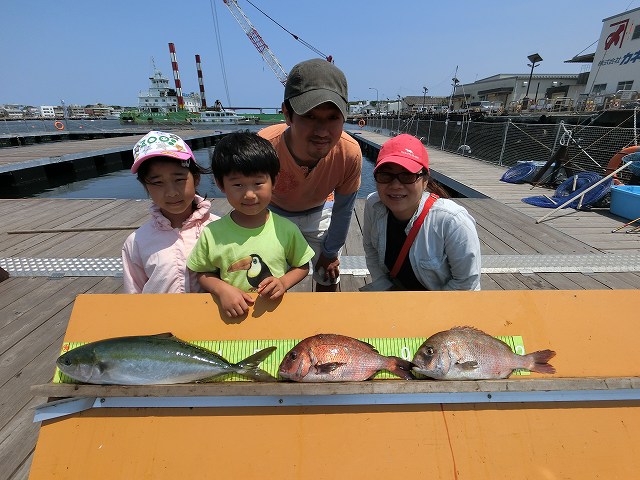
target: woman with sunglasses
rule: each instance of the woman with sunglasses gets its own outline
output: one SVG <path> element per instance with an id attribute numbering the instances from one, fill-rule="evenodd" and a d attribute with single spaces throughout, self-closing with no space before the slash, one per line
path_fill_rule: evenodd
<path id="1" fill-rule="evenodd" d="M 360 290 L 367 291 L 392 290 L 480 290 L 481 252 L 474 220 L 464 208 L 451 200 L 444 198 L 444 191 L 433 182 L 429 175 L 427 151 L 420 140 L 408 134 L 401 134 L 384 143 L 378 155 L 374 172 L 377 190 L 367 198 L 364 214 L 363 240 L 367 266 L 373 281 Z"/>

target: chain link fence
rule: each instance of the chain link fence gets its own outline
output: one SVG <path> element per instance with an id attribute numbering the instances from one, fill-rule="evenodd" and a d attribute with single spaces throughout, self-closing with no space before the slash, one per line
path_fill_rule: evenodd
<path id="1" fill-rule="evenodd" d="M 548 162 L 561 145 L 568 146 L 568 161 L 565 165 L 568 174 L 572 175 L 582 171 L 590 171 L 603 175 L 611 158 L 623 148 L 638 145 L 638 128 L 629 128 L 573 125 L 562 122 L 555 124 L 531 124 L 510 122 L 495 123 L 454 120 L 441 121 L 412 118 L 408 119 L 385 117 L 367 119 L 367 127 L 392 136 L 399 133 L 409 133 L 421 139 L 428 147 L 475 158 L 506 167 L 514 166 L 519 162 Z M 623 170 L 620 175 L 622 181 L 628 180 L 631 174 Z"/>

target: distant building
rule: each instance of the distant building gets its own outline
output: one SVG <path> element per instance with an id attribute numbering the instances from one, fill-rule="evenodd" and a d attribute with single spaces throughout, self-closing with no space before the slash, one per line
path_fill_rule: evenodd
<path id="1" fill-rule="evenodd" d="M 67 106 L 67 112 L 70 118 L 88 118 L 89 114 L 85 111 L 85 107 L 76 104 L 72 104 Z"/>
<path id="2" fill-rule="evenodd" d="M 111 116 L 112 108 L 113 107 L 101 104 L 94 105 L 89 105 L 84 108 L 84 112 L 90 117 L 97 118 L 107 118 L 110 114 Z"/>
<path id="3" fill-rule="evenodd" d="M 184 109 L 189 112 L 196 113 L 201 110 L 201 98 L 199 94 L 193 92 L 183 96 L 184 104 Z"/>
<path id="4" fill-rule="evenodd" d="M 565 63 L 578 63 L 591 64 L 591 69 L 579 74 L 499 74 L 468 84 L 456 84 L 452 100 L 453 110 L 464 110 L 472 103 L 487 101 L 494 103 L 500 102 L 509 110 L 520 110 L 524 97 L 528 98 L 528 110 L 599 110 L 607 108 L 619 108 L 628 103 L 638 104 L 640 87 L 640 7 L 604 19 L 601 36 L 595 53 L 575 56 Z"/>
<path id="5" fill-rule="evenodd" d="M 601 34 L 596 52 L 592 54 L 575 56 L 566 62 L 577 63 L 592 63 L 591 68 L 581 100 L 586 110 L 597 110 L 605 108 L 615 108 L 623 106 L 625 103 L 637 100 L 640 87 L 640 7 L 604 19 Z"/>
<path id="6" fill-rule="evenodd" d="M 470 103 L 484 101 L 488 101 L 494 104 L 500 104 L 511 110 L 518 110 L 524 98 L 528 97 L 532 109 L 542 109 L 551 110 L 556 103 L 566 98 L 575 99 L 584 91 L 584 84 L 586 77 L 575 74 L 498 74 L 467 84 L 457 84 L 452 99 L 452 107 L 454 111 L 467 109 Z M 531 75 L 531 85 L 528 84 Z"/>
<path id="7" fill-rule="evenodd" d="M 9 119 L 23 119 L 25 111 L 24 109 L 25 107 L 21 105 L 11 104 L 7 104 L 2 106 L 2 110 L 1 114 L 2 118 Z"/>
<path id="8" fill-rule="evenodd" d="M 407 96 L 403 98 L 403 102 L 406 106 L 406 109 L 412 113 L 431 113 L 438 109 L 436 107 L 448 104 L 448 97 L 420 96 Z"/>
<path id="9" fill-rule="evenodd" d="M 353 102 L 349 103 L 349 114 L 354 115 L 364 115 L 375 114 L 375 107 L 370 104 L 370 102 L 359 101 L 357 102 Z"/>
<path id="10" fill-rule="evenodd" d="M 40 116 L 43 118 L 55 118 L 56 116 L 55 107 L 53 106 L 40 106 Z"/>

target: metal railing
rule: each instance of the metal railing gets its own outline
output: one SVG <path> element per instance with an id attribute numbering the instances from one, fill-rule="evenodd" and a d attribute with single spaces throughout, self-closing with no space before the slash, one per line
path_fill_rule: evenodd
<path id="1" fill-rule="evenodd" d="M 427 147 L 471 157 L 502 166 L 511 167 L 522 161 L 547 162 L 560 145 L 568 146 L 568 161 L 566 168 L 574 173 L 581 171 L 593 171 L 603 174 L 612 156 L 622 149 L 631 145 L 638 145 L 638 127 L 631 128 L 573 125 L 562 122 L 555 124 L 531 124 L 510 122 L 496 123 L 455 120 L 442 121 L 419 119 L 415 117 L 404 119 L 382 117 L 367 119 L 367 128 L 392 136 L 401 133 L 408 133 L 420 138 Z"/>

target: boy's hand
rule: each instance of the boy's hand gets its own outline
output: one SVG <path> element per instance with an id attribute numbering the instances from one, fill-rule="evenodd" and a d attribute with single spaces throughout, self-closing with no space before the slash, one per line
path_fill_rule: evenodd
<path id="1" fill-rule="evenodd" d="M 286 288 L 281 279 L 272 276 L 267 278 L 260 283 L 258 287 L 258 293 L 263 297 L 273 300 L 283 296 L 286 291 Z"/>
<path id="2" fill-rule="evenodd" d="M 247 312 L 249 308 L 254 302 L 253 298 L 247 293 L 231 285 L 226 285 L 222 292 L 218 295 L 222 310 L 223 310 L 228 317 L 235 318 L 243 315 Z"/>

